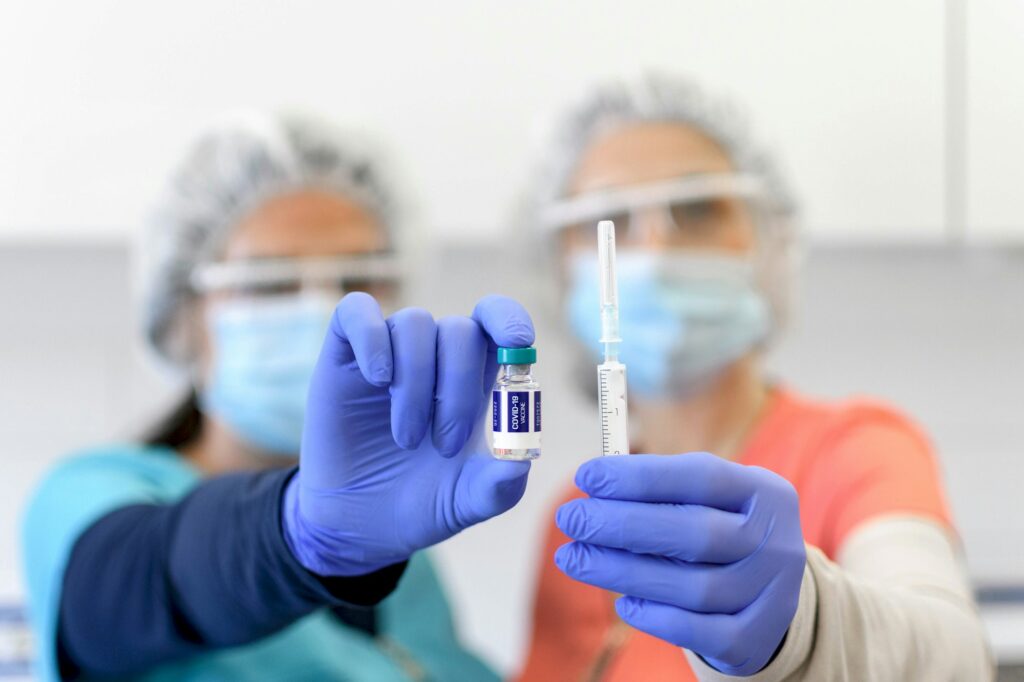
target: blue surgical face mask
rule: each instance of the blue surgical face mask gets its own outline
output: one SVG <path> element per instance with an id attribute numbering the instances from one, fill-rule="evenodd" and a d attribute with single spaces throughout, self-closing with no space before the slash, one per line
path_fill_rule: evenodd
<path id="1" fill-rule="evenodd" d="M 629 387 L 634 394 L 656 400 L 690 395 L 767 338 L 772 323 L 767 302 L 755 285 L 753 266 L 748 260 L 733 256 L 635 250 L 619 252 L 617 259 L 621 338 L 620 360 L 626 365 Z M 581 254 L 573 260 L 567 315 L 575 335 L 599 358 L 600 317 L 598 268 L 596 254 Z"/>
<path id="2" fill-rule="evenodd" d="M 240 437 L 264 453 L 293 457 L 299 453 L 308 387 L 336 301 L 324 295 L 299 294 L 292 296 L 278 296 L 266 300 L 252 299 L 223 301 L 210 307 L 208 322 L 213 348 L 213 364 L 209 378 L 199 395 L 203 409 L 221 419 Z"/>

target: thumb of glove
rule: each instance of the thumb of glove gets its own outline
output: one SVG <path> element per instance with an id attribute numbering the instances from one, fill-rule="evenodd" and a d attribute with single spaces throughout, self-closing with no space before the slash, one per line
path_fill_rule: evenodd
<path id="1" fill-rule="evenodd" d="M 490 454 L 484 437 L 482 423 L 476 429 L 463 451 L 466 457 L 462 471 L 456 484 L 454 503 L 455 523 L 458 531 L 503 513 L 519 502 L 525 492 L 530 466 L 530 461 L 510 461 L 494 459 Z"/>

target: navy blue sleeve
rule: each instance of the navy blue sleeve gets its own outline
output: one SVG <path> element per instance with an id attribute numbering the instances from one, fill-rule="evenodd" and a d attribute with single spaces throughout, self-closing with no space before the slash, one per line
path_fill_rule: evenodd
<path id="1" fill-rule="evenodd" d="M 251 642 L 276 631 L 320 607 L 345 605 L 372 606 L 394 590 L 405 568 L 404 562 L 358 577 L 318 577 L 296 562 L 283 538 L 279 513 L 284 488 L 295 469 L 229 475 L 203 483 L 178 503 L 166 505 L 140 504 L 118 508 L 91 526 L 76 540 L 64 575 L 58 627 L 58 651 L 62 677 L 116 677 L 144 672 L 162 663 L 210 650 Z"/>

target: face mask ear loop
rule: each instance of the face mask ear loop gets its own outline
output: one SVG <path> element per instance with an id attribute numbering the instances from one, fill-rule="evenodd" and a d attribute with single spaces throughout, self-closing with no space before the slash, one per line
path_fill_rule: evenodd
<path id="1" fill-rule="evenodd" d="M 201 396 L 204 389 L 205 381 L 198 357 L 194 355 L 188 364 L 187 371 L 187 376 L 190 390 L 197 396 Z"/>
<path id="2" fill-rule="evenodd" d="M 206 294 L 197 291 L 190 302 L 186 313 L 187 335 L 185 341 L 187 359 L 185 369 L 189 387 L 197 397 L 201 396 L 205 383 L 200 351 L 201 328 L 208 328 L 208 316 L 200 312 L 203 307 Z"/>
<path id="3" fill-rule="evenodd" d="M 200 413 L 203 413 L 203 402 L 201 398 L 204 388 L 202 378 L 199 371 L 197 362 L 190 363 L 188 375 L 189 379 L 189 389 L 196 398 Z"/>

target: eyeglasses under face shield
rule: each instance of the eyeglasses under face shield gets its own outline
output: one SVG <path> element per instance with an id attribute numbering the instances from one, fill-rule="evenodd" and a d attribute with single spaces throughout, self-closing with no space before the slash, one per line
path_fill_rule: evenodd
<path id="1" fill-rule="evenodd" d="M 258 259 L 207 263 L 194 270 L 190 280 L 192 288 L 199 293 L 258 298 L 265 298 L 311 292 L 325 293 L 338 298 L 350 292 L 363 291 L 384 302 L 393 302 L 399 294 L 402 270 L 399 259 L 393 254 L 374 254 L 370 255 L 297 258 Z"/>
<path id="2" fill-rule="evenodd" d="M 766 194 L 762 179 L 738 172 L 694 175 L 635 186 L 592 191 L 553 202 L 541 215 L 544 229 L 562 234 L 584 231 L 589 235 L 599 220 L 614 220 L 618 241 L 624 245 L 641 242 L 645 228 L 656 230 L 667 244 L 683 247 L 702 246 L 702 242 L 713 241 L 729 230 L 739 230 L 744 223 L 756 230 Z"/>

